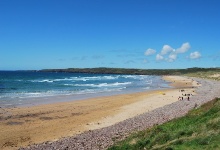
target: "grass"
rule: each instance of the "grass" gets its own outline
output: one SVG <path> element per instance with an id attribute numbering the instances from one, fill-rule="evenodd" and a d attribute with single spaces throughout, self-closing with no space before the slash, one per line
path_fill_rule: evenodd
<path id="1" fill-rule="evenodd" d="M 220 71 L 218 70 L 213 71 L 215 70 L 210 70 L 208 71 L 199 71 L 191 73 L 189 73 L 183 74 L 190 77 L 195 77 L 209 79 L 220 81 Z"/>
<path id="2" fill-rule="evenodd" d="M 200 108 L 194 109 L 185 116 L 180 118 L 175 119 L 164 124 L 155 126 L 149 129 L 135 133 L 131 135 L 124 140 L 116 143 L 111 148 L 110 146 L 109 150 L 143 150 L 147 149 L 164 150 L 175 150 L 182 149 L 186 150 L 195 149 L 210 149 L 214 150 L 220 149 L 220 99 L 217 98 L 201 106 Z"/>

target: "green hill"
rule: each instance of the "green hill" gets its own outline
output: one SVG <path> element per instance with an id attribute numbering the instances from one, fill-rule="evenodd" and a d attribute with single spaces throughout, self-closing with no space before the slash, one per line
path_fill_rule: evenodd
<path id="1" fill-rule="evenodd" d="M 196 68 L 178 69 L 134 69 L 116 68 L 106 68 L 102 67 L 104 68 L 77 68 L 59 69 L 44 69 L 39 71 L 44 72 L 59 72 L 78 73 L 83 73 L 102 74 L 129 74 L 134 75 L 132 74 L 139 75 L 178 75 L 191 74 L 195 74 L 199 72 L 203 73 L 205 72 L 220 73 L 220 69 L 218 68 Z"/>
<path id="2" fill-rule="evenodd" d="M 143 150 L 148 149 L 167 150 L 182 149 L 186 150 L 193 149 L 199 149 L 197 150 L 205 149 L 220 150 L 220 99 L 217 98 L 201 106 L 200 108 L 194 109 L 185 116 L 168 122 L 161 125 L 158 125 L 146 130 L 147 131 L 141 131 L 132 135 L 128 137 L 123 141 L 117 143 L 108 150 Z"/>

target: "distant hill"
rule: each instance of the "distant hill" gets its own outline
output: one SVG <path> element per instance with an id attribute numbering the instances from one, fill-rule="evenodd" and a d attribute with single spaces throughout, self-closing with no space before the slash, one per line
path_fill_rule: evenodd
<path id="1" fill-rule="evenodd" d="M 42 72 L 59 72 L 78 73 L 82 73 L 101 74 L 123 74 L 140 75 L 180 75 L 199 72 L 208 72 L 212 71 L 217 72 L 215 71 L 220 72 L 220 68 L 196 68 L 178 69 L 133 69 L 115 68 L 106 68 L 102 67 L 104 68 L 76 68 L 58 69 L 44 69 L 39 71 Z"/>

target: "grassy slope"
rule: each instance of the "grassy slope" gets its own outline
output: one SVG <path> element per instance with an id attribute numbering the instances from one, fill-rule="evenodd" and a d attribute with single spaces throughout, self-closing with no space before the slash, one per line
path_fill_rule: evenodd
<path id="1" fill-rule="evenodd" d="M 216 80 L 220 81 L 220 70 L 210 70 L 208 71 L 204 71 L 190 72 L 183 75 L 185 75 L 191 77 L 205 78 L 208 79 Z"/>
<path id="2" fill-rule="evenodd" d="M 141 131 L 132 135 L 128 137 L 123 141 L 117 143 L 108 150 L 125 150 L 129 149 L 133 150 L 144 149 L 159 149 L 157 150 L 166 149 L 187 149 L 220 149 L 220 99 L 214 99 L 198 108 L 191 111 L 185 116 L 160 125 L 155 126 L 152 128 L 145 131 Z"/>

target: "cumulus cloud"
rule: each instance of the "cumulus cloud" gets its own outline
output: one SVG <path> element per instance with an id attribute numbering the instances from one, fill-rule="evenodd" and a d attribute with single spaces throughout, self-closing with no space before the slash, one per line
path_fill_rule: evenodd
<path id="1" fill-rule="evenodd" d="M 189 43 L 187 42 L 188 43 L 183 43 L 181 47 L 175 50 L 177 51 L 174 52 L 179 53 L 184 53 L 188 51 L 191 47 Z"/>
<path id="2" fill-rule="evenodd" d="M 147 56 L 152 55 L 156 53 L 156 50 L 150 48 L 146 50 L 145 55 Z"/>
<path id="3" fill-rule="evenodd" d="M 169 53 L 174 51 L 174 50 L 171 46 L 167 45 L 164 45 L 161 51 L 161 55 L 165 55 Z"/>
<path id="4" fill-rule="evenodd" d="M 164 45 L 161 51 L 161 55 L 163 55 L 170 54 L 165 58 L 163 58 L 164 60 L 170 62 L 174 62 L 177 58 L 178 55 L 182 53 L 182 54 L 188 51 L 190 48 L 191 47 L 189 43 L 187 42 L 185 43 L 183 43 L 180 48 L 177 48 L 176 50 L 170 46 L 168 45 Z"/>
<path id="5" fill-rule="evenodd" d="M 192 53 L 191 52 L 189 58 L 192 59 L 197 59 L 201 57 L 201 54 L 197 51 L 196 51 Z"/>
<path id="6" fill-rule="evenodd" d="M 168 62 L 172 62 L 176 60 L 177 58 L 177 54 L 173 52 L 173 53 L 170 54 L 167 60 Z"/>
<path id="7" fill-rule="evenodd" d="M 175 49 L 173 48 L 169 45 L 168 44 L 164 45 L 163 46 L 160 52 L 156 54 L 156 61 L 161 61 L 174 62 L 176 59 L 177 61 L 178 56 L 185 53 L 190 50 L 191 47 L 189 42 L 186 42 L 182 44 L 179 48 Z M 194 52 L 193 54 L 192 52 L 188 58 L 192 59 L 196 59 L 201 57 L 201 54 L 198 52 Z M 156 53 L 156 50 L 150 48 L 146 50 L 145 53 L 146 56 L 152 55 Z"/>
<path id="8" fill-rule="evenodd" d="M 158 54 L 156 56 L 156 60 L 159 61 L 164 59 L 164 57 L 162 55 Z"/>

